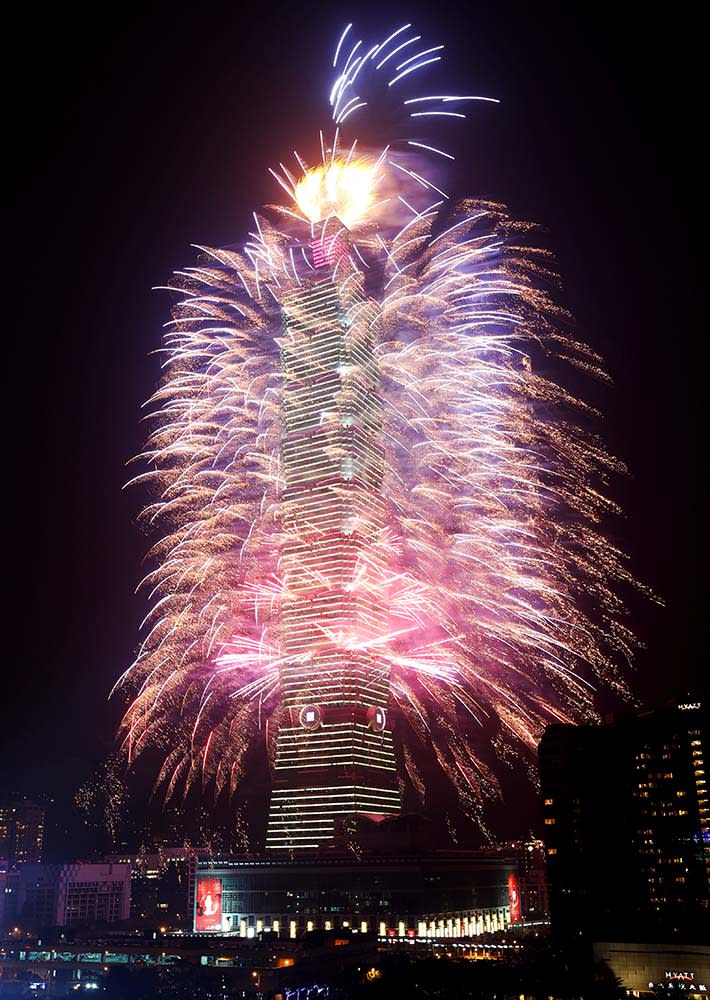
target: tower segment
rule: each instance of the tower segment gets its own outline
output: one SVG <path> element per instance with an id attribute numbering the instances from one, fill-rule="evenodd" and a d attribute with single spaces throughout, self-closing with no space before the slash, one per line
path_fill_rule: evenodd
<path id="1" fill-rule="evenodd" d="M 267 849 L 280 850 L 314 849 L 333 839 L 340 819 L 358 814 L 379 817 L 399 812 L 400 804 L 391 731 L 387 723 L 390 672 L 378 654 L 377 640 L 388 632 L 388 610 L 382 586 L 387 570 L 383 539 L 387 523 L 383 494 L 382 405 L 375 351 L 380 307 L 364 295 L 362 275 L 356 272 L 337 282 L 331 272 L 349 249 L 342 235 L 322 238 L 309 248 L 313 268 L 294 292 L 283 299 L 284 336 L 281 341 L 282 374 L 281 505 L 283 536 L 279 563 L 285 591 L 281 620 L 281 693 L 284 712 L 277 736 L 275 775 L 268 822 Z"/>

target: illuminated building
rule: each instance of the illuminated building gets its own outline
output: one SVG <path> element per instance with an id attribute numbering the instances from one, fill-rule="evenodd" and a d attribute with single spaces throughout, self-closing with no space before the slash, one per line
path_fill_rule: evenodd
<path id="1" fill-rule="evenodd" d="M 639 944 L 602 942 L 594 944 L 593 952 L 595 961 L 611 971 L 612 975 L 623 981 L 627 996 L 647 995 L 668 997 L 679 993 L 686 996 L 706 998 L 710 992 L 710 948 L 701 945 L 644 943 Z"/>
<path id="2" fill-rule="evenodd" d="M 309 931 L 354 930 L 386 937 L 419 938 L 474 938 L 506 929 L 519 919 L 516 909 L 517 875 L 514 860 L 484 852 L 451 851 L 408 856 L 386 855 L 358 858 L 322 853 L 316 858 L 299 855 L 292 859 L 251 859 L 199 862 L 196 875 L 194 929 L 198 933 L 229 933 L 250 939 L 264 932 L 274 932 L 281 938 L 296 938 Z"/>
<path id="3" fill-rule="evenodd" d="M 656 711 L 621 715 L 602 726 L 552 726 L 547 729 L 540 746 L 541 791 L 544 809 L 544 832 L 553 932 L 589 936 L 597 940 L 656 940 L 710 936 L 710 813 L 706 780 L 707 722 L 701 702 L 688 700 Z"/>
<path id="4" fill-rule="evenodd" d="M 130 913 L 131 885 L 131 867 L 126 864 L 77 862 L 66 864 L 27 864 L 18 869 L 18 875 L 12 886 L 14 894 L 12 918 L 20 927 L 35 930 L 56 926 L 110 923 L 127 919 Z"/>
<path id="5" fill-rule="evenodd" d="M 63 866 L 59 874 L 57 908 L 57 925 L 67 925 L 100 922 L 112 922 L 128 919 L 130 910 L 131 870 L 129 865 L 108 863 L 98 864 L 77 862 Z"/>
<path id="6" fill-rule="evenodd" d="M 287 716 L 278 729 L 275 774 L 267 833 L 267 849 L 313 849 L 332 839 L 344 817 L 360 814 L 378 818 L 399 812 L 400 804 L 392 739 L 386 716 L 389 693 L 389 673 L 366 644 L 387 632 L 388 608 L 372 589 L 352 586 L 359 574 L 384 574 L 386 567 L 376 544 L 385 528 L 385 506 L 381 491 L 383 477 L 382 408 L 374 349 L 377 335 L 378 306 L 365 296 L 359 274 L 339 287 L 330 275 L 339 258 L 349 251 L 342 235 L 324 237 L 309 248 L 313 267 L 301 280 L 301 288 L 283 299 L 284 336 L 281 341 L 281 364 L 283 373 L 281 459 L 283 487 L 281 494 L 282 522 L 281 568 L 287 593 L 282 608 L 282 704 Z"/>
<path id="7" fill-rule="evenodd" d="M 126 864 L 131 867 L 131 898 L 130 917 L 138 923 L 151 923 L 156 926 L 164 924 L 173 929 L 191 927 L 194 886 L 194 873 L 198 858 L 208 853 L 194 848 L 161 846 L 148 850 L 107 854 L 103 857 L 106 862 Z"/>
<path id="8" fill-rule="evenodd" d="M 44 842 L 45 806 L 20 797 L 0 801 L 0 858 L 6 860 L 10 865 L 41 862 Z"/>
<path id="9" fill-rule="evenodd" d="M 513 855 L 517 865 L 520 888 L 521 912 L 524 920 L 531 923 L 543 922 L 547 919 L 549 909 L 546 877 L 544 844 L 542 840 L 532 839 L 510 842 L 505 846 Z"/>

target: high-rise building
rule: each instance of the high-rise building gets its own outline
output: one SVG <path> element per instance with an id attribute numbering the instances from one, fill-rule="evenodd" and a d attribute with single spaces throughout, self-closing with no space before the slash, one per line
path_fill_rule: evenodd
<path id="1" fill-rule="evenodd" d="M 535 838 L 526 840 L 514 841 L 504 845 L 513 855 L 517 864 L 520 894 L 520 906 L 522 918 L 529 923 L 545 922 L 549 911 L 546 876 L 544 842 Z"/>
<path id="2" fill-rule="evenodd" d="M 206 851 L 201 849 L 155 844 L 138 852 L 124 851 L 104 855 L 104 862 L 129 865 L 131 869 L 130 916 L 136 924 L 165 925 L 174 930 L 191 926 L 194 889 L 194 875 L 198 859 L 206 855 Z"/>
<path id="3" fill-rule="evenodd" d="M 362 277 L 354 275 L 339 285 L 330 275 L 340 256 L 349 252 L 343 235 L 328 235 L 309 247 L 313 269 L 303 276 L 300 289 L 283 299 L 284 335 L 280 345 L 283 377 L 281 462 L 283 485 L 281 496 L 283 539 L 280 558 L 287 596 L 282 607 L 282 705 L 287 717 L 279 726 L 267 841 L 267 849 L 314 849 L 334 838 L 339 820 L 356 814 L 380 817 L 397 813 L 400 807 L 392 738 L 386 718 L 390 676 L 370 642 L 387 631 L 388 610 L 379 585 L 386 573 L 382 542 L 386 522 L 383 485 L 382 411 L 375 347 L 379 311 L 376 303 L 364 295 Z"/>
<path id="4" fill-rule="evenodd" d="M 4 922 L 6 928 L 10 920 L 24 930 L 36 930 L 55 926 L 109 923 L 128 919 L 130 911 L 131 889 L 131 866 L 127 864 L 77 862 L 68 864 L 26 864 L 16 869 L 16 878 L 7 884 L 12 890 L 12 910 L 8 904 Z"/>
<path id="5" fill-rule="evenodd" d="M 10 865 L 30 863 L 35 864 L 41 862 L 44 842 L 45 806 L 19 796 L 0 800 L 0 858 L 6 860 Z"/>
<path id="6" fill-rule="evenodd" d="M 57 925 L 96 923 L 110 923 L 128 919 L 130 914 L 131 882 L 131 866 L 127 864 L 84 863 L 79 862 L 63 866 L 59 875 L 57 905 Z"/>
<path id="7" fill-rule="evenodd" d="M 35 930 L 54 926 L 58 923 L 57 908 L 59 882 L 62 866 L 55 864 L 28 864 L 19 871 L 19 877 L 17 885 L 15 923 L 25 930 Z"/>
<path id="8" fill-rule="evenodd" d="M 555 933 L 602 940 L 640 941 L 710 936 L 710 805 L 706 781 L 707 719 L 701 702 L 689 700 L 655 711 L 620 715 L 603 725 L 578 727 L 558 725 L 547 727 L 540 746 L 541 791 L 544 809 L 544 833 L 552 925 Z"/>

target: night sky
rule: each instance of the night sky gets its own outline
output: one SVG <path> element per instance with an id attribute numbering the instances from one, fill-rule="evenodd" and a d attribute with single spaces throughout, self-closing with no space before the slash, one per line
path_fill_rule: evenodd
<path id="1" fill-rule="evenodd" d="M 135 524 L 141 493 L 122 491 L 128 459 L 142 446 L 141 407 L 159 377 L 157 349 L 170 296 L 150 290 L 193 259 L 189 244 L 230 245 L 243 240 L 254 208 L 281 195 L 267 170 L 295 148 L 314 159 L 318 128 L 325 125 L 331 49 L 345 23 L 355 19 L 358 35 L 381 37 L 408 19 L 430 44 L 446 43 L 447 59 L 426 79 L 461 92 L 498 96 L 502 104 L 474 106 L 461 131 L 457 176 L 460 192 L 507 203 L 515 216 L 539 223 L 563 278 L 562 303 L 575 314 L 578 334 L 606 357 L 614 387 L 588 383 L 584 392 L 605 414 L 601 433 L 632 473 L 613 487 L 626 515 L 611 526 L 612 537 L 630 552 L 635 573 L 665 599 L 665 610 L 639 600 L 632 603 L 632 624 L 646 645 L 631 682 L 641 702 L 652 706 L 701 681 L 694 629 L 697 542 L 693 477 L 698 463 L 692 383 L 708 362 L 693 298 L 699 274 L 694 249 L 699 180 L 691 166 L 699 156 L 698 47 L 680 5 L 672 21 L 654 22 L 642 6 L 499 3 L 377 4 L 357 8 L 333 4 L 209 4 L 142 4 L 103 9 L 93 22 L 77 9 L 32 10 L 18 40 L 28 55 L 12 91 L 6 162 L 17 175 L 9 190 L 12 236 L 5 242 L 14 275 L 5 285 L 5 300 L 19 307 L 15 334 L 4 339 L 11 355 L 5 439 L 12 509 L 5 523 L 10 545 L 0 753 L 0 789 L 53 794 L 61 808 L 111 748 L 121 702 L 106 702 L 111 685 L 132 659 L 143 603 L 134 593 L 147 543 Z M 518 816 L 521 833 L 531 824 Z"/>

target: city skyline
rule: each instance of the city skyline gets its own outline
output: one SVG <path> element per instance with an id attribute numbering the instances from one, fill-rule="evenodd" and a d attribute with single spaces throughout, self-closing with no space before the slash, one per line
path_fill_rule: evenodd
<path id="1" fill-rule="evenodd" d="M 572 274 L 573 269 L 565 259 L 563 253 L 558 253 L 559 258 L 559 264 L 566 281 L 572 283 L 583 302 L 594 297 L 596 290 L 592 282 L 581 278 L 579 274 Z M 675 615 L 681 615 L 677 609 L 673 610 L 673 596 L 668 593 L 668 589 L 662 586 L 663 581 L 655 578 L 653 573 L 644 572 L 646 567 L 643 565 L 644 559 L 637 560 L 634 566 L 638 566 L 638 575 L 651 584 L 661 595 L 665 599 L 671 604 L 671 610 L 666 612 L 660 611 L 655 613 L 660 617 L 664 615 L 672 617 L 666 617 L 666 621 L 675 621 Z M 87 695 L 79 694 L 76 687 L 72 689 L 73 695 L 81 709 L 81 717 L 85 719 L 93 717 L 94 711 L 93 707 L 96 703 L 97 686 L 95 682 L 87 684 Z M 642 700 L 646 697 L 644 689 L 652 691 L 657 690 L 663 691 L 663 682 L 659 683 L 659 674 L 654 672 L 651 677 L 645 682 L 643 678 L 635 686 L 640 693 Z M 661 627 L 656 624 L 651 624 L 649 628 L 645 629 L 643 625 L 650 621 L 650 613 L 644 610 L 637 610 L 636 613 L 637 622 L 639 619 L 642 623 L 642 627 L 637 630 L 641 632 L 641 637 L 648 642 L 649 631 L 652 637 L 655 630 Z M 540 210 L 535 212 L 525 211 L 525 215 L 543 223 L 553 230 L 552 237 L 553 242 L 557 237 L 554 228 L 554 221 L 550 216 L 555 213 L 545 213 L 540 204 Z M 619 371 L 623 372 L 621 376 L 625 379 L 627 388 L 632 385 L 636 386 L 636 380 L 632 375 L 633 365 L 630 370 L 624 370 L 623 363 L 614 370 L 614 362 L 612 358 L 611 364 L 612 372 L 618 378 Z M 19 745 L 20 749 L 19 752 L 24 755 L 28 755 L 28 745 L 26 741 L 23 742 L 21 721 L 22 719 L 22 707 L 26 704 L 20 695 L 18 702 L 20 709 L 18 720 L 21 724 L 18 726 L 20 738 Z M 33 749 L 29 753 L 30 762 L 34 761 L 35 771 L 41 773 L 42 767 L 41 761 L 47 761 L 47 757 Z M 108 738 L 109 734 L 107 725 L 104 723 L 100 726 L 105 732 L 105 736 L 101 733 L 96 733 L 93 737 L 94 746 L 103 742 L 104 748 L 109 741 Z M 631 505 L 632 512 L 635 504 L 637 509 L 642 506 L 640 497 L 633 498 L 633 487 L 628 484 L 619 486 L 621 491 L 632 491 L 632 501 Z M 622 458 L 626 459 L 632 467 L 632 474 L 639 475 L 638 463 L 635 468 L 633 463 L 629 458 L 628 452 L 625 453 L 624 449 L 616 447 L 612 449 L 621 454 Z M 620 411 L 618 399 L 615 403 L 611 398 L 614 394 L 614 390 L 608 397 L 611 401 L 609 405 L 605 403 L 602 408 L 609 410 L 609 408 L 618 415 Z M 632 549 L 642 544 L 641 534 L 637 526 L 631 526 L 629 530 L 632 537 L 636 532 L 637 543 L 631 545 Z M 640 462 L 641 468 L 641 474 L 645 476 L 644 482 L 653 482 L 652 472 Z M 131 550 L 131 558 L 133 559 L 137 550 L 141 543 L 140 538 L 136 537 L 130 542 Z M 83 747 L 81 743 L 70 738 L 68 742 L 69 746 L 74 746 L 76 752 L 80 754 L 84 752 Z M 108 351 L 107 356 L 114 356 L 117 349 L 117 343 L 113 343 L 107 345 Z M 689 683 L 693 678 L 692 670 L 686 668 L 687 672 L 680 683 L 687 681 Z M 613 441 L 620 432 L 623 436 L 618 423 L 613 427 L 611 436 Z M 122 616 L 125 639 L 128 639 L 128 634 L 125 630 L 125 623 L 130 616 L 124 612 Z M 116 425 L 113 433 L 115 433 L 117 438 L 121 437 L 120 421 L 116 421 Z M 157 283 L 163 275 L 152 272 L 152 283 Z M 95 573 L 95 568 L 89 556 L 86 563 L 87 568 L 91 568 Z M 104 525 L 102 530 L 107 531 L 110 533 L 113 529 L 113 517 L 111 526 Z M 477 138 L 475 135 L 474 129 L 474 137 L 470 145 L 475 149 Z M 589 336 L 596 348 L 598 343 L 594 336 Z M 476 79 L 478 80 L 479 74 L 474 61 L 474 68 Z M 579 317 L 580 309 L 575 307 L 573 302 L 573 309 Z M 648 358 L 644 358 L 641 362 L 647 365 L 650 363 Z M 129 420 L 124 425 L 124 431 L 126 427 L 133 426 Z M 111 715 L 111 710 L 104 713 L 104 718 Z M 110 501 L 109 510 L 116 502 L 116 500 Z M 236 226 L 231 226 L 233 234 L 237 232 Z M 646 524 L 649 525 L 653 519 L 650 515 Z M 104 672 L 100 671 L 103 679 L 108 680 Z M 490 181 L 489 186 L 485 193 L 493 193 L 490 189 Z M 78 607 L 74 612 L 81 618 Z M 102 533 L 101 529 L 96 538 L 102 537 Z M 445 33 L 440 29 L 438 29 L 438 35 Z M 66 702 L 67 708 L 70 708 L 71 702 Z M 41 692 L 41 687 L 37 687 L 36 692 Z M 120 444 L 117 442 L 119 451 L 122 451 Z M 652 651 L 650 656 L 659 655 Z M 124 575 L 128 559 L 124 565 Z M 177 252 L 182 253 L 181 246 Z M 90 694 L 93 701 L 89 699 L 88 692 Z M 667 694 L 672 693 L 665 688 Z M 89 391 L 84 387 L 83 392 Z M 158 304 L 158 311 L 162 307 Z M 642 516 L 641 522 L 643 525 L 644 521 Z M 121 604 L 121 599 L 119 599 L 119 607 Z M 87 701 L 82 701 L 85 696 Z M 124 457 L 128 457 L 124 451 Z M 116 484 L 112 482 L 111 487 Z M 584 289 L 581 293 L 579 289 Z M 685 443 L 684 447 L 689 447 Z M 516 212 L 518 215 L 523 213 Z M 663 573 L 657 575 L 663 576 Z M 151 305 L 151 309 L 155 308 Z M 50 787 L 49 791 L 53 791 Z M 73 681 L 74 685 L 77 682 Z M 582 311 L 584 316 L 584 309 Z"/>

